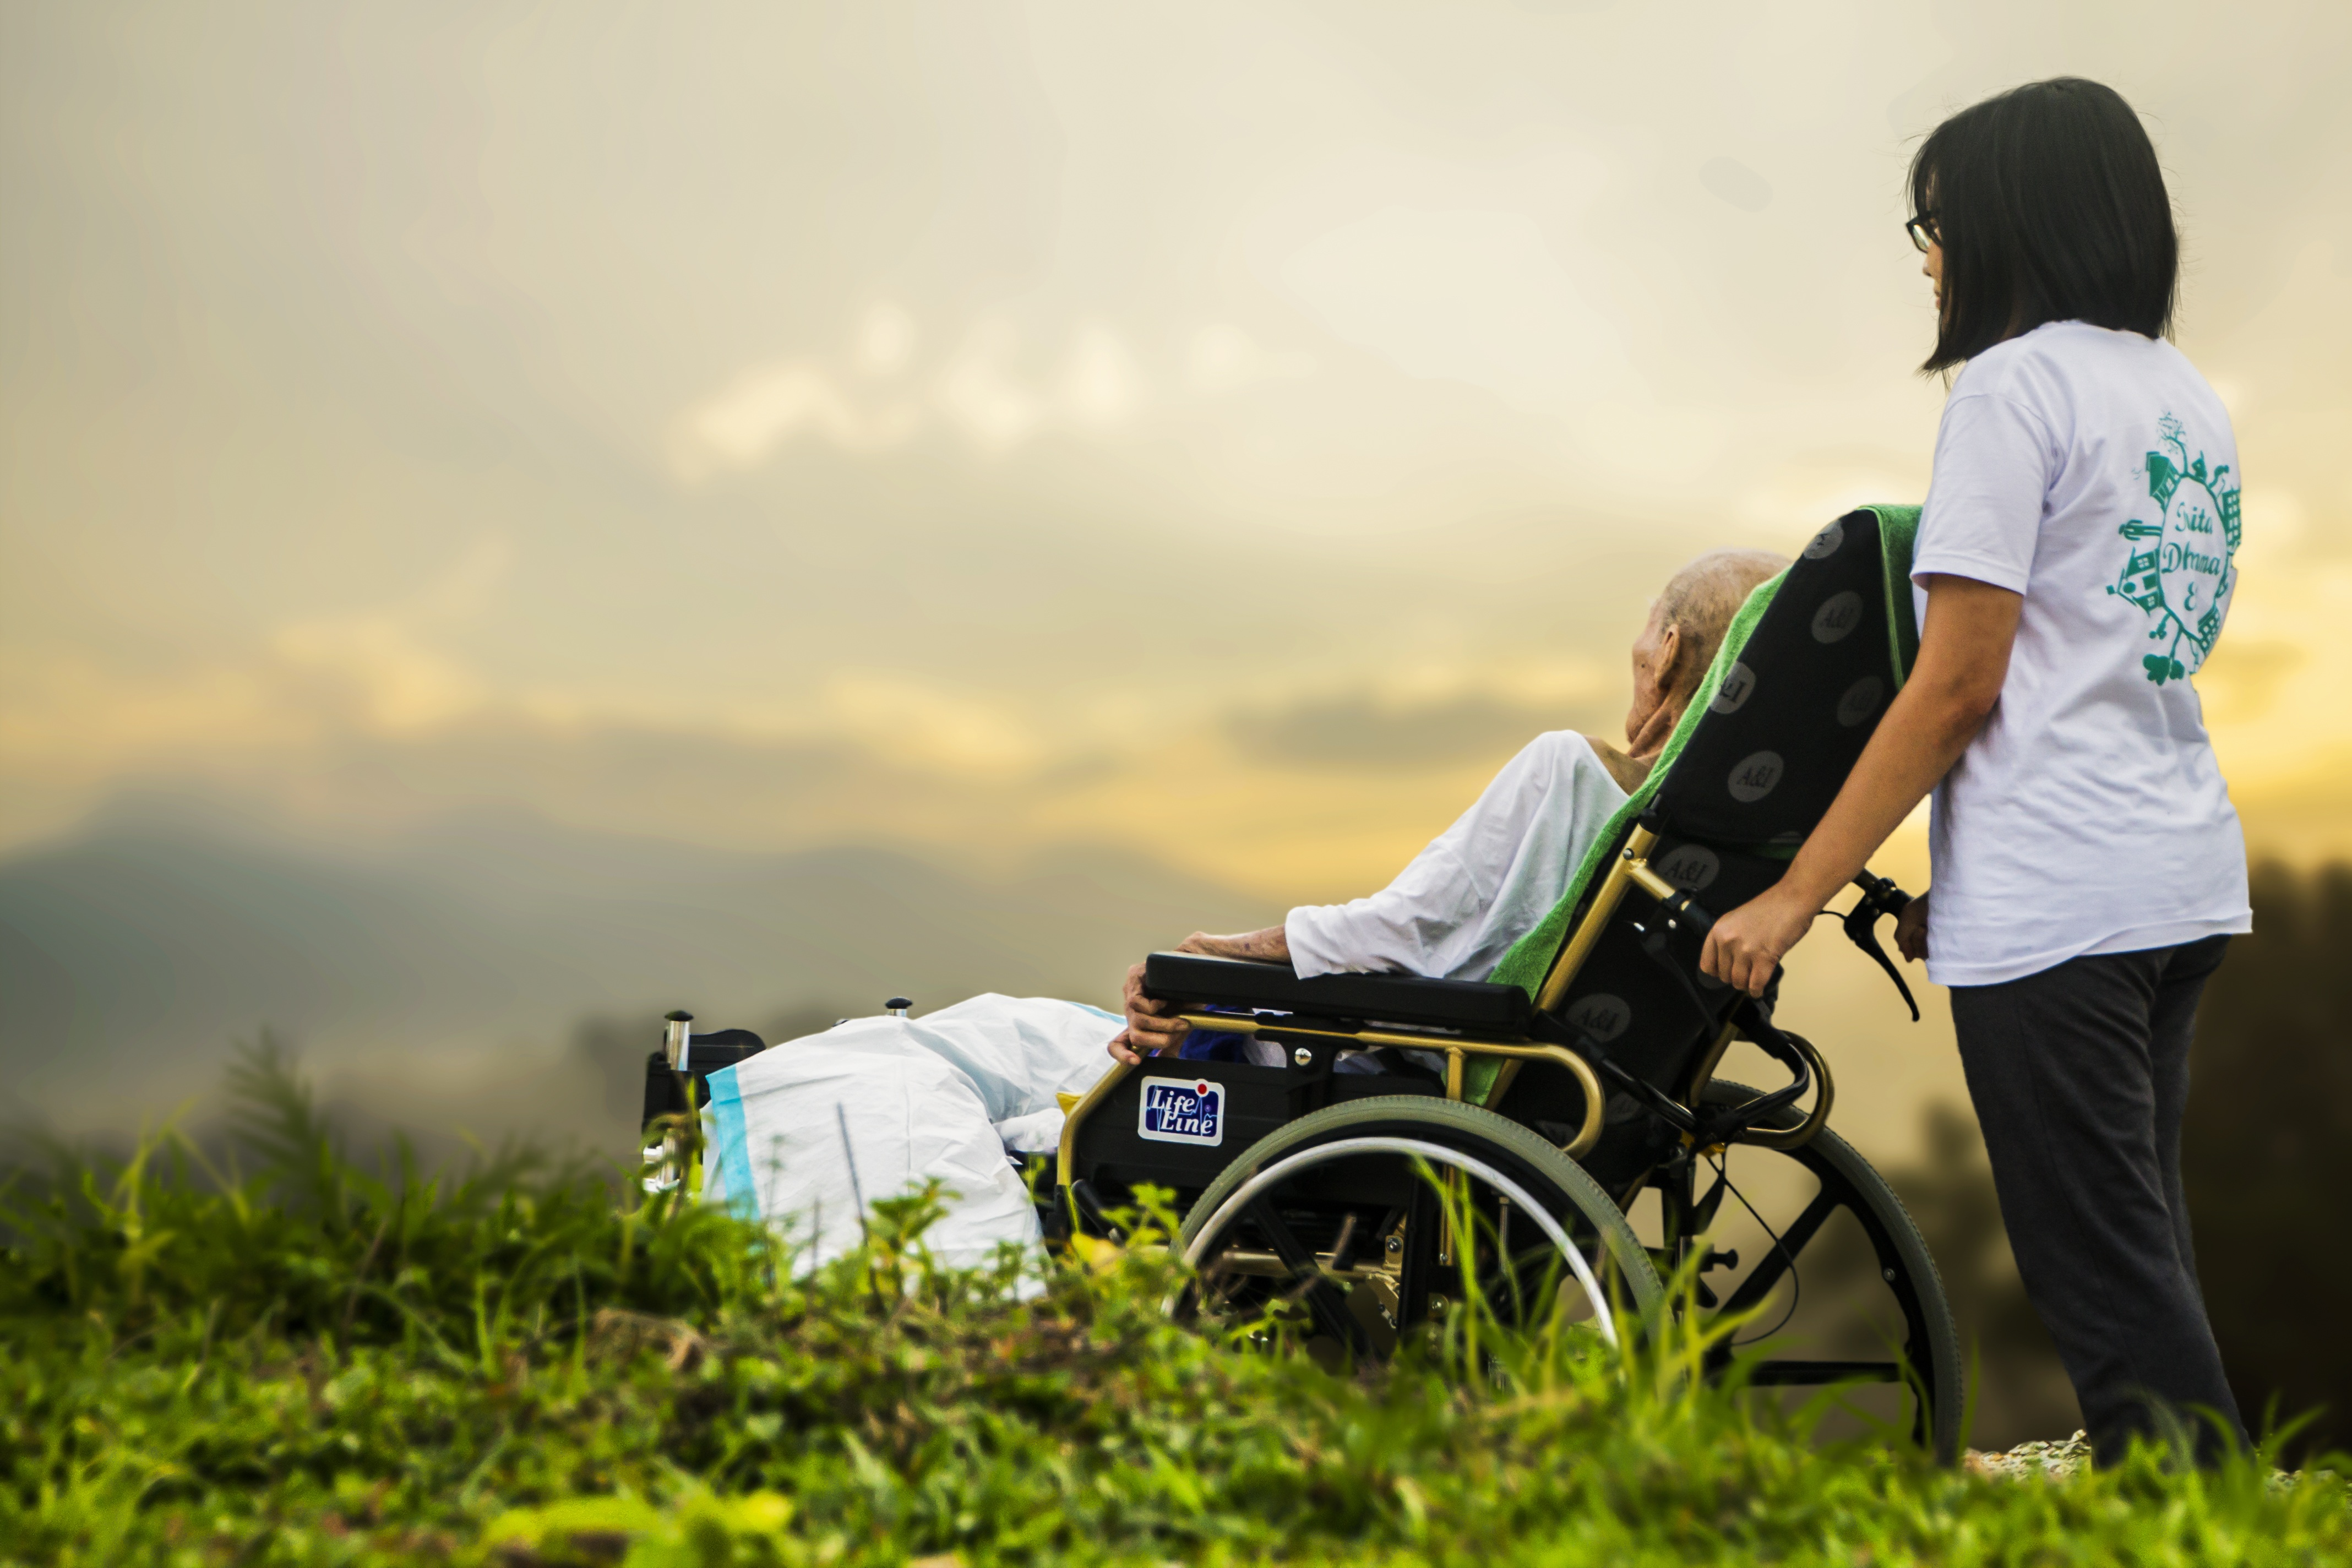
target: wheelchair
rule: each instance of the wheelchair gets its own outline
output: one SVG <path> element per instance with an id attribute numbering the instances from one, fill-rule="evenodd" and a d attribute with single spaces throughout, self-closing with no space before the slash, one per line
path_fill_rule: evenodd
<path id="1" fill-rule="evenodd" d="M 1819 1050 L 1775 1019 L 1779 977 L 1756 999 L 1701 974 L 1696 963 L 1713 916 L 1766 890 L 1828 807 L 1908 670 L 1917 645 L 1908 576 L 1916 508 L 1875 507 L 1839 518 L 1733 624 L 1698 694 L 1652 773 L 1609 823 L 1557 909 L 1482 983 L 1357 973 L 1300 979 L 1286 966 L 1160 952 L 1146 959 L 1146 991 L 1177 1005 L 1192 1030 L 1257 1041 L 1255 1061 L 1158 1057 L 1110 1070 L 1066 1110 L 1057 1151 L 1013 1159 L 1031 1172 L 1049 1246 L 1080 1233 L 1114 1237 L 1144 1184 L 1173 1191 L 1182 1218 L 1177 1240 L 1195 1272 L 1179 1312 L 1245 1324 L 1278 1311 L 1296 1318 L 1318 1360 L 1381 1359 L 1475 1297 L 1522 1313 L 1581 1310 L 1612 1340 L 1620 1316 L 1662 1310 L 1668 1278 L 1690 1277 L 1692 1310 L 1733 1323 L 1754 1318 L 1786 1289 L 1794 1312 L 1809 1271 L 1844 1310 L 1808 1336 L 1843 1355 L 1742 1354 L 1781 1325 L 1708 1336 L 1707 1368 L 1769 1387 L 1893 1384 L 1916 1436 L 1947 1464 L 1958 1458 L 1965 1376 L 1950 1309 L 1928 1247 L 1895 1193 L 1828 1126 L 1835 1086 Z M 695 1035 L 680 1012 L 646 1065 L 646 1128 L 669 1130 L 645 1150 L 649 1192 L 693 1181 L 686 1130 L 709 1075 L 764 1047 L 749 1030 Z M 1909 901 L 1894 883 L 1864 871 L 1843 928 L 1918 1009 L 1874 931 Z M 1789 1079 L 1763 1092 L 1717 1075 L 1738 1041 L 1757 1046 Z M 1742 1254 L 1714 1244 L 1741 1211 L 1764 1242 Z M 1778 1197 L 1795 1212 L 1770 1221 L 1756 1206 Z"/>
<path id="2" fill-rule="evenodd" d="M 1605 1326 L 1609 1299 L 1653 1310 L 1678 1269 L 1692 1272 L 1698 1311 L 1753 1315 L 1817 1264 L 1850 1310 L 1821 1334 L 1847 1355 L 1749 1361 L 1750 1384 L 1800 1387 L 1886 1382 L 1907 1394 L 1913 1433 L 1948 1464 L 1957 1456 L 1965 1376 L 1949 1305 L 1926 1243 L 1895 1192 L 1851 1146 L 1828 1131 L 1834 1081 L 1818 1049 L 1774 1018 L 1779 976 L 1759 1000 L 1703 975 L 1696 965 L 1712 917 L 1769 889 L 1834 797 L 1908 669 L 1916 644 L 1908 573 L 1916 509 L 1867 508 L 1837 520 L 1811 540 L 1761 610 L 1736 620 L 1685 722 L 1648 780 L 1613 818 L 1558 910 L 1483 984 L 1362 973 L 1299 979 L 1287 967 L 1162 952 L 1147 958 L 1145 990 L 1177 1005 L 1191 1028 L 1273 1044 L 1280 1065 L 1161 1057 L 1116 1068 L 1069 1109 L 1054 1164 L 1048 1225 L 1105 1232 L 1141 1184 L 1174 1190 L 1183 1216 L 1179 1241 L 1198 1274 L 1183 1310 L 1245 1318 L 1278 1300 L 1308 1315 L 1312 1335 L 1353 1358 L 1383 1356 L 1476 1290 L 1489 1303 L 1529 1300 L 1530 1281 L 1568 1264 Z M 1899 888 L 1865 871 L 1843 927 L 1917 1008 L 1874 931 L 1909 901 Z M 1788 1082 L 1764 1093 L 1717 1075 L 1727 1048 L 1748 1040 L 1788 1072 Z M 1747 1259 L 1712 1245 L 1730 1197 L 1765 1237 Z M 1749 1192 L 1792 1194 L 1796 1213 L 1775 1223 L 1756 1211 Z M 1645 1245 L 1628 1216 L 1652 1194 L 1656 1244 Z M 1726 1370 L 1742 1347 L 1728 1334 L 1711 1340 L 1710 1370 Z"/>

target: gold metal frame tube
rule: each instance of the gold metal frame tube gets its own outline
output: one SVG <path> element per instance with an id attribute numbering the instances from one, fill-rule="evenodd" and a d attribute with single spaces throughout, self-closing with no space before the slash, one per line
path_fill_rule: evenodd
<path id="1" fill-rule="evenodd" d="M 1646 856 L 1657 835 L 1645 827 L 1635 827 L 1624 848 L 1610 868 L 1587 912 L 1547 974 L 1535 1001 L 1538 1010 L 1555 1014 L 1566 997 L 1567 991 L 1605 929 L 1637 868 L 1646 870 Z"/>
<path id="2" fill-rule="evenodd" d="M 1181 1015 L 1191 1027 L 1233 1033 L 1332 1039 L 1364 1046 L 1385 1046 L 1447 1053 L 1448 1099 L 1461 1099 L 1464 1058 L 1468 1056 L 1498 1057 L 1509 1060 L 1546 1060 L 1562 1067 L 1576 1079 L 1586 1100 L 1586 1115 L 1576 1139 L 1562 1148 L 1572 1158 L 1580 1158 L 1599 1142 L 1605 1105 L 1597 1074 L 1582 1058 L 1560 1046 L 1529 1041 L 1497 1041 L 1376 1030 L 1341 1031 L 1223 1015 Z M 1065 1124 L 1066 1149 L 1072 1122 L 1090 1106 L 1084 1101 Z"/>
<path id="3" fill-rule="evenodd" d="M 1632 862 L 1627 868 L 1627 874 L 1631 879 L 1654 899 L 1662 902 L 1679 894 L 1682 890 L 1667 881 L 1648 866 L 1646 859 Z"/>
<path id="4" fill-rule="evenodd" d="M 1058 1143 L 1056 1173 L 1059 1184 L 1066 1194 L 1072 1184 L 1076 1134 L 1080 1125 L 1097 1105 L 1133 1068 L 1124 1061 L 1114 1061 L 1111 1068 L 1067 1111 Z"/>

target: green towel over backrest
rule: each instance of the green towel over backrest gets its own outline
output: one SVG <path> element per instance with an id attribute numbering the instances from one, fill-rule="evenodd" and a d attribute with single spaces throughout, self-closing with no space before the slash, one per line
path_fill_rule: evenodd
<path id="1" fill-rule="evenodd" d="M 1786 571 L 1757 587 L 1734 616 L 1706 676 L 1643 782 L 1613 814 L 1580 864 L 1560 900 L 1546 916 L 1507 952 L 1488 979 L 1518 986 L 1532 997 L 1540 987 L 1603 863 L 1621 851 L 1636 821 L 1659 790 L 1788 575 Z M 1898 689 L 1916 654 L 1917 634 L 1909 573 L 1920 508 L 1914 506 L 1868 506 L 1857 510 L 1876 517 L 1882 547 L 1890 658 Z M 1465 1071 L 1465 1098 L 1482 1103 L 1501 1063 L 1489 1059 L 1472 1059 Z"/>

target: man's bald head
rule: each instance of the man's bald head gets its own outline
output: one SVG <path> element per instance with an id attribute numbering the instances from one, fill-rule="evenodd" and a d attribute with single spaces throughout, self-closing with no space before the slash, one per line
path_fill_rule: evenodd
<path id="1" fill-rule="evenodd" d="M 1764 551 L 1724 550 L 1703 554 L 1677 572 L 1659 596 L 1633 649 L 1633 700 L 1625 723 L 1630 750 L 1636 759 L 1654 755 L 1704 679 L 1738 611 L 1755 587 L 1786 567 L 1786 559 Z"/>
<path id="2" fill-rule="evenodd" d="M 1686 695 L 1706 676 L 1732 619 L 1755 588 L 1788 566 L 1788 559 L 1767 551 L 1728 549 L 1711 552 L 1694 559 L 1676 573 L 1659 595 L 1654 618 L 1657 629 L 1676 628 L 1681 645 L 1670 683 Z"/>

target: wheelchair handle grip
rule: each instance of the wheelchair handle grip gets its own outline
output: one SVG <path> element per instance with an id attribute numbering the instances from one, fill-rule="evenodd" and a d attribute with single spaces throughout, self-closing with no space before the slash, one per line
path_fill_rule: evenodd
<path id="1" fill-rule="evenodd" d="M 1912 897 L 1889 879 L 1878 877 L 1864 868 L 1854 877 L 1853 885 L 1861 890 L 1864 904 L 1885 915 L 1899 917 L 1912 901 Z"/>

